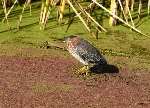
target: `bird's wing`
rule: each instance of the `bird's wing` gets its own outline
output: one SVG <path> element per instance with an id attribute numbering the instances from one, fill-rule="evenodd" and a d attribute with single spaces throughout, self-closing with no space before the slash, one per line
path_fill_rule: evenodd
<path id="1" fill-rule="evenodd" d="M 102 63 L 100 64 L 106 63 L 106 60 L 105 59 L 95 47 L 88 43 L 88 42 L 85 41 L 80 44 L 82 45 L 79 45 L 77 49 L 79 51 L 77 51 L 80 57 L 81 55 L 82 59 L 90 63 Z"/>

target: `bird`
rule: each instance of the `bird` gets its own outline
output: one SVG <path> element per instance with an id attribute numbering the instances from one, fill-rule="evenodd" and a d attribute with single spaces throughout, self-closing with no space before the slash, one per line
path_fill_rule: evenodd
<path id="1" fill-rule="evenodd" d="M 96 65 L 103 66 L 101 65 L 106 65 L 107 63 L 106 59 L 104 57 L 96 47 L 95 47 L 86 40 L 77 35 L 69 35 L 71 36 L 64 37 L 64 42 L 66 43 L 66 47 L 69 53 L 76 59 L 81 62 L 84 66 L 80 69 L 79 70 L 78 72 L 81 74 L 85 74 L 87 75 L 88 73 L 89 68 L 90 70 L 90 66 Z"/>

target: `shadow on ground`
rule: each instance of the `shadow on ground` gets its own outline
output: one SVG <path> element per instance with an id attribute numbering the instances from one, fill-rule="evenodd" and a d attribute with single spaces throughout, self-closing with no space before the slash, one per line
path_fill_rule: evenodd
<path id="1" fill-rule="evenodd" d="M 109 64 L 105 64 L 107 65 L 96 65 L 90 68 L 90 71 L 97 74 L 108 73 L 119 73 L 119 70 L 117 66 Z"/>

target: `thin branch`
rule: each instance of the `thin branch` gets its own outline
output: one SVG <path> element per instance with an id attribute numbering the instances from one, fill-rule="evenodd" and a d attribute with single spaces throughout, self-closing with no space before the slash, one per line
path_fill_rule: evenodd
<path id="1" fill-rule="evenodd" d="M 70 1 L 71 0 L 67 0 L 68 3 L 74 11 L 79 18 L 82 22 L 88 31 L 90 32 L 90 30 L 88 26 L 86 24 L 84 20 L 77 11 L 74 7 Z"/>
<path id="2" fill-rule="evenodd" d="M 150 0 L 148 0 L 148 14 L 149 16 L 150 4 Z"/>
<path id="3" fill-rule="evenodd" d="M 27 4 L 27 0 L 26 1 L 22 9 L 21 15 L 20 15 L 17 28 L 19 29 L 21 21 L 22 21 L 22 15 L 23 17 L 22 13 L 23 14 Z"/>
<path id="4" fill-rule="evenodd" d="M 124 12 L 124 10 L 122 4 L 120 0 L 118 0 L 119 4 L 121 8 L 121 10 L 126 21 L 128 24 L 128 21 Z"/>
<path id="5" fill-rule="evenodd" d="M 79 17 L 77 15 L 73 15 L 75 16 L 71 17 L 71 19 L 69 18 L 70 19 L 69 22 L 68 26 L 66 30 L 66 33 L 73 22 L 75 17 Z M 83 10 L 88 10 L 94 5 L 96 4 L 92 2 L 93 3 L 91 3 Z M 78 13 L 81 15 L 81 12 Z"/>
<path id="6" fill-rule="evenodd" d="M 17 2 L 17 0 L 16 0 L 9 10 L 8 11 L 5 16 L 3 20 L 4 22 L 5 18 L 6 20 L 11 11 L 14 7 Z"/>
<path id="7" fill-rule="evenodd" d="M 79 3 L 77 3 L 81 9 L 83 11 L 84 11 L 85 14 L 98 26 L 104 31 L 107 32 L 107 30 L 100 25 L 97 21 L 94 21 L 96 20 L 92 17 L 91 16 L 87 11 L 86 13 L 86 9 L 85 11 Z"/>
<path id="8" fill-rule="evenodd" d="M 98 5 L 100 7 L 111 15 L 115 18 L 117 19 L 126 25 L 131 28 L 135 31 L 138 32 L 138 33 L 143 35 L 149 37 L 149 36 L 143 33 L 137 29 L 126 22 L 122 19 L 115 15 L 110 12 L 112 11 L 110 11 L 104 7 L 95 0 L 91 0 Z"/>
<path id="9" fill-rule="evenodd" d="M 134 6 L 135 0 L 131 0 L 131 11 L 135 10 L 134 9 Z"/>
<path id="10" fill-rule="evenodd" d="M 138 10 L 139 18 L 140 19 L 141 12 L 142 6 L 142 2 L 143 1 L 139 0 L 139 6 Z"/>
<path id="11" fill-rule="evenodd" d="M 131 21 L 133 27 L 135 27 L 135 25 L 133 21 L 131 13 L 129 7 L 127 6 L 128 11 Z"/>
<path id="12" fill-rule="evenodd" d="M 9 30 L 11 28 L 9 22 L 7 18 L 7 12 L 6 1 L 4 0 L 3 1 L 1 0 L 3 4 L 3 7 L 5 15 L 7 26 L 8 24 Z M 5 20 L 3 18 L 2 22 L 4 22 Z"/>
<path id="13" fill-rule="evenodd" d="M 64 11 L 66 2 L 66 0 L 62 0 L 61 2 L 61 6 L 59 6 L 60 10 L 59 14 L 59 18 L 58 22 L 61 23 L 63 18 Z"/>

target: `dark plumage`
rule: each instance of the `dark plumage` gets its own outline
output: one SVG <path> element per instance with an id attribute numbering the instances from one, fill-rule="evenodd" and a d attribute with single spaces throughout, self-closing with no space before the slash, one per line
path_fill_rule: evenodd
<path id="1" fill-rule="evenodd" d="M 72 36 L 65 37 L 65 41 L 67 44 L 67 49 L 70 53 L 72 55 L 78 60 L 86 66 L 91 65 L 89 64 L 100 65 L 107 64 L 107 61 L 105 59 L 97 49 L 87 41 L 83 39 L 78 36 L 76 36 L 72 35 Z"/>

